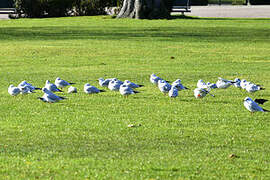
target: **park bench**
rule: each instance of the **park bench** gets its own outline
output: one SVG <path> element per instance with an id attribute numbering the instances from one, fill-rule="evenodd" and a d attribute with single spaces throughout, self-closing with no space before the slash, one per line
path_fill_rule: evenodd
<path id="1" fill-rule="evenodd" d="M 14 14 L 15 12 L 15 8 L 0 8 L 0 14 Z"/>
<path id="2" fill-rule="evenodd" d="M 190 0 L 175 0 L 173 4 L 172 12 L 181 12 L 182 14 L 183 16 L 185 12 L 191 12 L 191 9 Z"/>

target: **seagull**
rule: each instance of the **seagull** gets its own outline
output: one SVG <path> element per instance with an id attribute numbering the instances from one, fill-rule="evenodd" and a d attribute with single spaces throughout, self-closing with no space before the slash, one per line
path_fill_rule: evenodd
<path id="1" fill-rule="evenodd" d="M 120 87 L 123 83 L 123 82 L 115 78 L 113 78 L 109 83 L 108 88 L 113 91 L 119 91 Z"/>
<path id="2" fill-rule="evenodd" d="M 109 83 L 112 79 L 107 79 L 99 78 L 98 81 L 99 81 L 99 85 L 102 87 L 108 87 Z"/>
<path id="3" fill-rule="evenodd" d="M 21 91 L 20 88 L 16 87 L 12 84 L 11 84 L 8 89 L 8 93 L 13 96 L 17 96 Z"/>
<path id="4" fill-rule="evenodd" d="M 164 93 L 164 94 L 169 92 L 171 88 L 171 85 L 164 80 L 159 80 L 158 83 L 158 87 L 161 92 Z"/>
<path id="5" fill-rule="evenodd" d="M 57 102 L 61 100 L 66 99 L 66 98 L 58 96 L 52 92 L 50 91 L 46 88 L 42 88 L 42 90 L 44 93 L 45 94 L 41 97 L 39 97 L 37 98 L 43 101 L 43 102 L 47 102 L 52 103 Z"/>
<path id="6" fill-rule="evenodd" d="M 252 83 L 247 83 L 245 88 L 247 92 L 252 93 L 260 90 L 264 90 L 265 89 L 260 86 Z"/>
<path id="7" fill-rule="evenodd" d="M 94 86 L 92 86 L 88 83 L 87 82 L 84 86 L 84 92 L 88 94 L 92 94 L 96 93 L 105 92 L 104 90 L 101 90 L 97 88 Z"/>
<path id="8" fill-rule="evenodd" d="M 164 80 L 156 75 L 157 74 L 152 73 L 150 76 L 150 82 L 156 85 L 158 85 L 158 81 L 160 80 Z"/>
<path id="9" fill-rule="evenodd" d="M 198 79 L 197 86 L 199 88 L 207 88 L 207 84 L 201 79 L 199 81 Z"/>
<path id="10" fill-rule="evenodd" d="M 240 86 L 241 82 L 242 81 L 238 78 L 235 78 L 234 81 L 235 82 L 234 85 L 235 87 L 240 88 L 241 88 L 241 84 Z"/>
<path id="11" fill-rule="evenodd" d="M 64 92 L 62 90 L 58 89 L 56 85 L 52 83 L 48 80 L 46 80 L 45 87 L 46 88 L 51 91 L 54 92 Z"/>
<path id="12" fill-rule="evenodd" d="M 250 93 L 252 93 L 260 90 L 264 90 L 264 88 L 263 88 L 259 85 L 254 84 L 250 82 L 246 82 L 245 86 L 245 90 Z"/>
<path id="13" fill-rule="evenodd" d="M 24 80 L 24 81 L 21 82 L 18 86 L 18 88 L 23 89 L 21 88 L 28 89 L 33 92 L 35 90 L 41 90 L 41 88 L 38 88 L 36 87 Z M 23 88 L 26 87 L 28 88 Z"/>
<path id="14" fill-rule="evenodd" d="M 72 86 L 71 85 L 68 89 L 68 93 L 77 93 L 77 88 Z"/>
<path id="15" fill-rule="evenodd" d="M 229 87 L 234 83 L 235 83 L 235 82 L 221 78 L 220 77 L 217 79 L 220 79 L 216 82 L 217 88 L 224 89 L 228 88 Z"/>
<path id="16" fill-rule="evenodd" d="M 241 88 L 244 89 L 245 89 L 248 82 L 246 81 L 248 80 L 243 79 L 240 83 Z"/>
<path id="17" fill-rule="evenodd" d="M 76 83 L 74 83 L 68 82 L 64 80 L 60 79 L 62 78 L 57 77 L 55 81 L 55 85 L 59 88 L 61 88 L 71 85 Z"/>
<path id="18" fill-rule="evenodd" d="M 171 97 L 174 98 L 178 96 L 178 88 L 176 86 L 172 86 L 168 94 L 170 98 Z"/>
<path id="19" fill-rule="evenodd" d="M 183 90 L 188 89 L 187 87 L 183 86 L 180 79 L 175 80 L 172 84 L 172 86 L 176 87 L 178 90 L 179 91 Z"/>
<path id="20" fill-rule="evenodd" d="M 136 88 L 143 87 L 143 85 L 136 84 L 132 82 L 128 81 L 130 80 L 125 80 L 123 84 L 127 85 L 132 88 L 135 89 Z"/>
<path id="21" fill-rule="evenodd" d="M 119 91 L 121 95 L 128 97 L 130 94 L 140 93 L 138 92 L 133 90 L 131 87 L 126 84 L 121 84 L 123 85 L 120 85 Z"/>
<path id="22" fill-rule="evenodd" d="M 207 86 L 208 87 L 212 89 L 218 88 L 216 87 L 218 86 L 214 83 L 207 82 L 206 84 Z"/>
<path id="23" fill-rule="evenodd" d="M 257 103 L 262 104 L 267 101 L 269 100 L 260 99 L 256 99 L 253 101 L 250 97 L 246 97 L 244 100 L 244 105 L 246 109 L 252 113 L 257 111 L 266 112 L 270 112 L 270 111 L 269 111 L 265 109 L 264 109 L 257 104 Z"/>
<path id="24" fill-rule="evenodd" d="M 21 92 L 19 93 L 22 94 L 27 94 L 36 93 L 30 89 L 30 86 L 27 86 L 27 85 L 23 87 L 22 86 L 20 87 L 19 88 Z"/>
<path id="25" fill-rule="evenodd" d="M 198 88 L 194 89 L 194 96 L 197 98 L 202 98 L 206 96 L 208 94 L 212 96 L 212 97 L 216 97 L 214 95 L 210 94 L 210 91 L 203 88 Z"/>

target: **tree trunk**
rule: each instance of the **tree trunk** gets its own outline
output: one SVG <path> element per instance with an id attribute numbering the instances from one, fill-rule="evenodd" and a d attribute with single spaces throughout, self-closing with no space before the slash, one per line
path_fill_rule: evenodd
<path id="1" fill-rule="evenodd" d="M 175 0 L 124 0 L 124 2 L 120 12 L 117 16 L 117 18 L 127 18 L 146 19 L 166 19 L 170 18 L 170 14 L 172 7 L 173 1 Z"/>

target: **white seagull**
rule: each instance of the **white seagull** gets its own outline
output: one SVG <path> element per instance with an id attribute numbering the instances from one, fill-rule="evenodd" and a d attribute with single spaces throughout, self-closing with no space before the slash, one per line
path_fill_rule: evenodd
<path id="1" fill-rule="evenodd" d="M 92 94 L 97 93 L 104 92 L 104 90 L 101 90 L 97 88 L 94 86 L 92 86 L 88 83 L 87 82 L 84 86 L 84 92 L 88 94 Z"/>
<path id="2" fill-rule="evenodd" d="M 62 78 L 57 77 L 55 81 L 55 85 L 59 88 L 61 88 L 71 85 L 76 83 L 74 83 L 68 82 L 64 80 L 60 79 Z"/>
<path id="3" fill-rule="evenodd" d="M 44 102 L 54 103 L 64 99 L 66 98 L 58 96 L 57 95 L 50 91 L 46 88 L 42 88 L 42 90 L 44 93 L 45 94 L 41 97 L 37 97 Z"/>
<path id="4" fill-rule="evenodd" d="M 176 87 L 178 90 L 179 91 L 189 89 L 187 87 L 183 86 L 180 79 L 175 80 L 172 84 L 172 86 Z"/>
<path id="5" fill-rule="evenodd" d="M 127 97 L 132 94 L 138 93 L 140 92 L 135 91 L 129 86 L 126 84 L 122 84 L 119 89 L 120 94 Z"/>
<path id="6" fill-rule="evenodd" d="M 30 87 L 26 85 L 27 86 L 22 87 L 24 86 L 19 87 L 20 91 L 21 91 L 20 94 L 29 94 L 34 93 L 36 92 L 32 91 Z"/>
<path id="7" fill-rule="evenodd" d="M 98 81 L 99 81 L 99 85 L 102 87 L 108 87 L 109 83 L 112 79 L 111 78 L 109 79 L 99 78 Z"/>
<path id="8" fill-rule="evenodd" d="M 174 98 L 178 96 L 178 88 L 176 86 L 172 86 L 168 94 L 170 98 L 171 97 Z"/>
<path id="9" fill-rule="evenodd" d="M 8 93 L 13 96 L 17 96 L 21 91 L 20 88 L 16 87 L 15 86 L 11 84 L 8 89 Z"/>
<path id="10" fill-rule="evenodd" d="M 269 100 L 261 99 L 256 99 L 253 101 L 250 97 L 246 97 L 244 100 L 244 105 L 247 110 L 253 113 L 254 112 L 258 111 L 265 112 L 269 112 L 268 110 L 264 109 L 257 104 L 257 103 L 262 104 L 267 101 Z"/>
<path id="11" fill-rule="evenodd" d="M 35 90 L 41 90 L 41 88 L 38 88 L 36 87 L 24 80 L 24 81 L 21 82 L 17 87 L 21 89 L 21 91 L 27 92 L 28 90 L 30 93 L 33 92 Z"/>
<path id="12" fill-rule="evenodd" d="M 221 78 L 220 77 L 217 79 L 220 79 L 216 82 L 217 88 L 224 89 L 228 88 L 229 87 L 234 83 L 235 83 L 235 82 Z"/>
<path id="13" fill-rule="evenodd" d="M 207 82 L 206 84 L 207 86 L 208 87 L 212 89 L 218 88 L 216 87 L 218 86 L 214 83 Z"/>
<path id="14" fill-rule="evenodd" d="M 164 80 L 156 75 L 157 74 L 152 73 L 150 76 L 150 82 L 156 85 L 158 85 L 158 81 L 160 80 Z"/>
<path id="15" fill-rule="evenodd" d="M 62 90 L 58 89 L 56 85 L 52 83 L 48 80 L 46 80 L 45 87 L 46 88 L 51 91 L 54 92 L 64 92 Z"/>
<path id="16" fill-rule="evenodd" d="M 158 87 L 161 92 L 164 93 L 164 96 L 166 92 L 167 93 L 170 91 L 171 87 L 171 85 L 164 80 L 159 80 L 158 83 Z"/>
<path id="17" fill-rule="evenodd" d="M 113 78 L 109 83 L 108 88 L 113 91 L 119 91 L 120 87 L 123 83 L 123 82 L 115 78 Z"/>
<path id="18" fill-rule="evenodd" d="M 123 84 L 124 84 L 134 89 L 136 88 L 143 87 L 143 85 L 140 85 L 132 82 L 128 80 L 125 80 Z"/>
<path id="19" fill-rule="evenodd" d="M 242 81 L 238 78 L 235 78 L 234 81 L 235 82 L 234 85 L 235 87 L 240 88 L 241 88 L 241 84 L 240 86 L 241 82 Z"/>
<path id="20" fill-rule="evenodd" d="M 216 97 L 214 95 L 210 94 L 210 91 L 203 88 L 197 88 L 195 89 L 194 90 L 194 96 L 197 98 L 203 98 L 208 94 L 212 96 L 212 97 Z"/>
<path id="21" fill-rule="evenodd" d="M 68 89 L 68 93 L 77 93 L 77 88 L 72 86 L 71 85 Z"/>
<path id="22" fill-rule="evenodd" d="M 197 84 L 197 88 L 207 88 L 207 84 L 201 79 L 199 80 L 198 80 Z"/>
<path id="23" fill-rule="evenodd" d="M 242 81 L 241 79 L 240 85 L 242 89 L 245 89 L 247 84 L 248 84 L 247 80 L 243 79 Z"/>
<path id="24" fill-rule="evenodd" d="M 252 93 L 260 90 L 264 90 L 265 89 L 260 86 L 252 83 L 247 83 L 245 87 L 245 90 L 250 93 Z"/>

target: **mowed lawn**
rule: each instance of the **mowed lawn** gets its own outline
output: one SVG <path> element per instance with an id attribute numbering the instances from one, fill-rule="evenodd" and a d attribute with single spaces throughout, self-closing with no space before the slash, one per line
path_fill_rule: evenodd
<path id="1" fill-rule="evenodd" d="M 249 113 L 242 104 L 245 97 L 270 99 L 270 19 L 195 19 L 149 20 L 111 19 L 105 16 L 98 17 L 84 17 L 10 20 L 0 21 L 0 177 L 4 179 L 33 179 L 37 178 L 48 179 L 270 179 L 270 113 Z M 67 87 L 60 95 L 68 98 L 64 101 L 52 104 L 42 102 L 36 98 L 43 95 L 41 90 L 34 94 L 11 97 L 6 90 L 10 84 L 18 85 L 24 79 L 36 86 L 43 87 L 46 80 L 54 81 L 57 76 L 75 83 L 79 94 L 67 94 Z M 227 89 L 218 89 L 211 91 L 216 97 L 207 96 L 203 99 L 195 99 L 193 92 L 199 79 L 216 83 L 218 77 L 233 79 L 237 77 L 265 86 L 266 90 L 250 94 L 242 90 L 231 87 Z M 83 84 L 88 83 L 99 87 L 96 80 L 100 77 L 108 78 L 116 77 L 122 80 L 127 79 L 145 86 L 137 90 L 141 93 L 124 98 L 117 92 L 112 92 L 105 88 L 106 92 L 94 95 L 83 94 Z M 153 72 L 166 80 L 173 81 L 179 78 L 191 90 L 181 91 L 175 100 L 165 96 L 149 81 L 149 75 Z M 270 110 L 270 101 L 262 107 Z M 134 128 L 128 128 L 129 124 L 142 125 Z M 237 158 L 230 158 L 230 154 L 236 154 Z"/>

